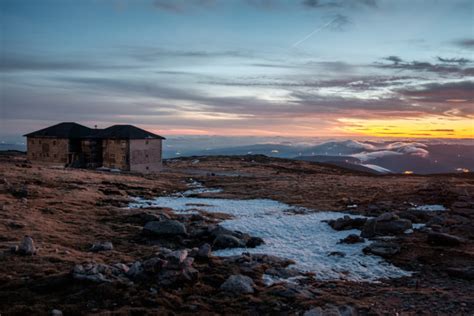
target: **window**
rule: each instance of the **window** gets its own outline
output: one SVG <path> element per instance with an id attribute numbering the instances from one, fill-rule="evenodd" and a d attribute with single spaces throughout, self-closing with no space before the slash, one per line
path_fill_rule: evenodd
<path id="1" fill-rule="evenodd" d="M 40 145 L 42 143 L 40 139 L 39 142 Z"/>
<path id="2" fill-rule="evenodd" d="M 145 157 L 148 158 L 149 157 L 148 154 L 145 154 Z"/>
<path id="3" fill-rule="evenodd" d="M 149 170 L 149 168 L 150 167 L 146 166 L 146 170 Z"/>
<path id="4" fill-rule="evenodd" d="M 52 155 L 54 156 L 52 157 L 57 158 L 57 155 L 55 154 Z"/>
<path id="5" fill-rule="evenodd" d="M 146 139 L 145 144 L 148 145 L 149 143 L 148 139 L 147 141 Z"/>
<path id="6" fill-rule="evenodd" d="M 53 146 L 57 145 L 56 144 L 56 140 L 53 140 Z"/>
<path id="7" fill-rule="evenodd" d="M 35 153 L 32 153 L 32 157 L 35 157 Z"/>
<path id="8" fill-rule="evenodd" d="M 31 144 L 34 144 L 34 140 L 31 140 Z"/>

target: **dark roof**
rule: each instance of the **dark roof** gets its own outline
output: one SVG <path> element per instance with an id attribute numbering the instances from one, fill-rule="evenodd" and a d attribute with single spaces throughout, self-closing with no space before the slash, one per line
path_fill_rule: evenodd
<path id="1" fill-rule="evenodd" d="M 68 138 L 85 138 L 90 137 L 94 134 L 98 132 L 98 131 L 76 123 L 72 122 L 64 122 L 33 132 L 23 136 L 30 137 L 45 137 Z"/>
<path id="2" fill-rule="evenodd" d="M 96 136 L 100 138 L 129 139 L 166 139 L 161 136 L 147 131 L 139 128 L 132 125 L 114 125 L 100 131 Z"/>

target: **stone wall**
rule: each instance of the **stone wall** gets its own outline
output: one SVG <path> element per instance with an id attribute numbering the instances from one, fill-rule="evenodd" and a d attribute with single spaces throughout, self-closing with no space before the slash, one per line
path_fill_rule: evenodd
<path id="1" fill-rule="evenodd" d="M 130 170 L 132 171 L 145 173 L 152 172 L 156 172 L 161 170 L 162 166 L 162 139 L 134 139 L 130 141 Z"/>
<path id="2" fill-rule="evenodd" d="M 62 138 L 39 138 L 27 137 L 27 156 L 30 161 L 37 161 L 51 163 L 65 164 L 68 162 L 69 144 L 69 140 Z"/>
<path id="3" fill-rule="evenodd" d="M 126 171 L 130 171 L 129 164 L 130 159 L 129 154 L 129 141 L 124 139 L 102 139 L 102 163 L 104 167 L 111 168 L 115 168 Z"/>

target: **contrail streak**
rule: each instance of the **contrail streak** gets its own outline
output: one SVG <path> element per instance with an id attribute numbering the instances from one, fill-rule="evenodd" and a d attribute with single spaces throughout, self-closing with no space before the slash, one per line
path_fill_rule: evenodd
<path id="1" fill-rule="evenodd" d="M 300 40 L 294 43 L 291 47 L 293 47 L 293 48 L 297 46 L 311 37 L 315 34 L 319 32 L 330 25 L 334 22 L 335 22 L 337 18 L 334 18 L 334 19 L 328 22 L 322 26 L 316 29 L 310 33 Z"/>

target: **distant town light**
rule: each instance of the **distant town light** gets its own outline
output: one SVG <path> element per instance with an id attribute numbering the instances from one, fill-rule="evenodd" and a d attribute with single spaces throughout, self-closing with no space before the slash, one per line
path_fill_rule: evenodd
<path id="1" fill-rule="evenodd" d="M 404 171 L 403 174 L 408 174 L 406 175 L 410 174 L 413 174 L 413 171 Z"/>
<path id="2" fill-rule="evenodd" d="M 465 173 L 469 173 L 471 171 L 469 169 L 465 168 L 457 168 L 456 171 Z"/>

